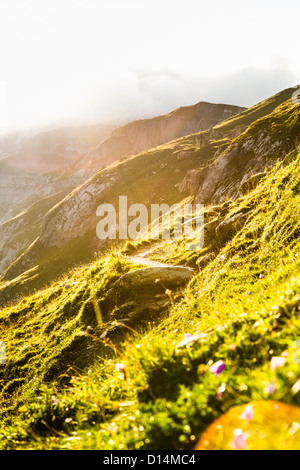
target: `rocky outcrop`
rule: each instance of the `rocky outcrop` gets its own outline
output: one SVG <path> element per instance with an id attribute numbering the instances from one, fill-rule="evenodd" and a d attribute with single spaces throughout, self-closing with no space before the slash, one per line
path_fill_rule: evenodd
<path id="1" fill-rule="evenodd" d="M 235 214 L 230 217 L 224 219 L 220 224 L 216 226 L 215 231 L 216 237 L 223 240 L 228 239 L 234 235 L 238 230 L 242 228 L 245 222 L 250 215 L 252 211 L 248 211 L 246 212 L 240 212 Z"/>
<path id="2" fill-rule="evenodd" d="M 157 267 L 149 267 L 129 272 L 121 276 L 106 293 L 99 303 L 103 319 L 107 322 L 115 320 L 122 323 L 125 327 L 136 328 L 147 326 L 149 322 L 155 322 L 160 319 L 170 306 L 175 298 L 183 287 L 190 281 L 195 273 L 192 268 L 177 266 L 159 266 Z M 103 337 L 109 336 L 112 332 L 115 340 L 116 338 L 116 328 L 109 328 L 103 333 Z"/>
<path id="3" fill-rule="evenodd" d="M 195 195 L 197 193 L 200 183 L 204 176 L 203 169 L 192 169 L 194 170 L 189 170 L 186 174 L 182 182 L 180 183 L 179 188 L 180 193 L 184 193 L 187 191 L 189 191 L 191 195 Z"/>
<path id="4" fill-rule="evenodd" d="M 259 173 L 272 166 L 275 162 L 283 159 L 287 153 L 293 150 L 300 143 L 300 118 L 297 106 L 289 106 L 283 115 L 276 111 L 266 118 L 258 121 L 239 137 L 230 144 L 215 161 L 204 168 L 194 172 L 193 189 L 199 183 L 197 191 L 193 193 L 196 197 L 194 202 L 201 203 L 218 203 L 223 201 L 227 198 L 237 198 L 240 194 L 240 187 L 254 175 Z M 191 179 L 190 175 L 186 175 L 187 180 Z M 278 132 L 273 131 L 278 126 Z"/>
<path id="5" fill-rule="evenodd" d="M 57 192 L 65 186 L 66 182 L 59 181 L 59 178 L 52 175 L 31 173 L 19 170 L 7 164 L 4 159 L 0 164 L 0 211 L 3 214 L 2 221 L 11 217 L 10 211 L 13 211 L 16 205 L 20 206 L 21 210 L 26 208 L 26 204 L 30 205 L 34 201 L 48 196 Z"/>
<path id="6" fill-rule="evenodd" d="M 266 172 L 260 172 L 243 181 L 239 189 L 239 192 L 243 195 L 247 194 L 249 192 L 255 188 L 259 183 L 266 175 Z"/>

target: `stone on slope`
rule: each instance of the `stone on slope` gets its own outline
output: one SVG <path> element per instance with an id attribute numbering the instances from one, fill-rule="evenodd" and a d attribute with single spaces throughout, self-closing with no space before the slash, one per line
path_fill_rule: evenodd
<path id="1" fill-rule="evenodd" d="M 191 268 L 179 266 L 160 266 L 156 267 L 148 267 L 129 272 L 120 277 L 107 292 L 105 296 L 99 302 L 104 321 L 108 322 L 116 320 L 134 328 L 146 325 L 150 322 L 157 321 L 170 305 L 175 297 L 191 279 L 196 272 Z"/>

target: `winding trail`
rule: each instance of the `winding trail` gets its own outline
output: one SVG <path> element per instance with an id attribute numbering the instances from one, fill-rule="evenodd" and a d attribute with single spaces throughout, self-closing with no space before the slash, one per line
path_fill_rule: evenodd
<path id="1" fill-rule="evenodd" d="M 118 326 L 112 325 L 105 330 L 104 336 L 108 338 L 115 343 L 122 340 L 120 339 L 129 332 L 125 329 L 129 326 L 135 330 L 138 327 L 148 327 L 150 323 L 159 321 L 166 313 L 173 303 L 173 299 L 182 291 L 195 274 L 195 270 L 191 267 L 181 266 L 153 261 L 148 256 L 152 254 L 154 250 L 149 248 L 137 252 L 134 256 L 126 256 L 128 261 L 138 266 L 138 269 L 126 272 L 117 279 L 101 300 L 101 310 L 105 317 L 109 318 L 109 316 L 113 311 L 113 319 L 117 318 L 120 323 Z"/>
<path id="2" fill-rule="evenodd" d="M 131 256 L 127 256 L 127 259 L 131 262 L 138 265 L 141 265 L 149 267 L 164 267 L 168 268 L 171 267 L 175 267 L 176 265 L 157 261 L 149 259 L 149 255 L 153 253 L 154 249 L 148 249 L 141 251 L 136 255 Z"/>

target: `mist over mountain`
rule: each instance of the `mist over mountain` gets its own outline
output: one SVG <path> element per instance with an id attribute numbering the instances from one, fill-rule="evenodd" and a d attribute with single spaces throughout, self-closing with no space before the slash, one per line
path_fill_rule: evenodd
<path id="1" fill-rule="evenodd" d="M 261 67 L 248 67 L 234 73 L 221 74 L 217 77 L 199 75 L 165 67 L 149 69 L 145 68 L 112 71 L 106 74 L 96 75 L 91 79 L 72 80 L 65 89 L 61 84 L 57 89 L 49 90 L 42 110 L 39 103 L 24 103 L 24 109 L 17 108 L 9 110 L 4 107 L 0 111 L 0 135 L 4 135 L 14 132 L 28 133 L 32 134 L 61 127 L 96 125 L 100 123 L 116 127 L 138 119 L 145 119 L 168 113 L 177 108 L 195 103 L 201 100 L 216 103 L 226 103 L 233 104 L 243 107 L 249 107 L 284 88 L 297 83 L 295 75 L 283 62 L 267 68 Z"/>

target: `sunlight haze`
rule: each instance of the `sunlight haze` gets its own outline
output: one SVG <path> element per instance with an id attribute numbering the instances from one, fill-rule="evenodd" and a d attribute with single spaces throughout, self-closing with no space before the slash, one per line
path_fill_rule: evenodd
<path id="1" fill-rule="evenodd" d="M 135 119 L 167 113 L 177 107 L 203 101 L 223 102 L 249 107 L 269 95 L 299 82 L 298 43 L 299 2 L 293 0 L 240 2 L 236 0 L 208 2 L 197 0 L 176 1 L 170 0 L 108 0 L 1 0 L 0 12 L 0 132 L 63 124 L 102 123 L 120 124 Z"/>

